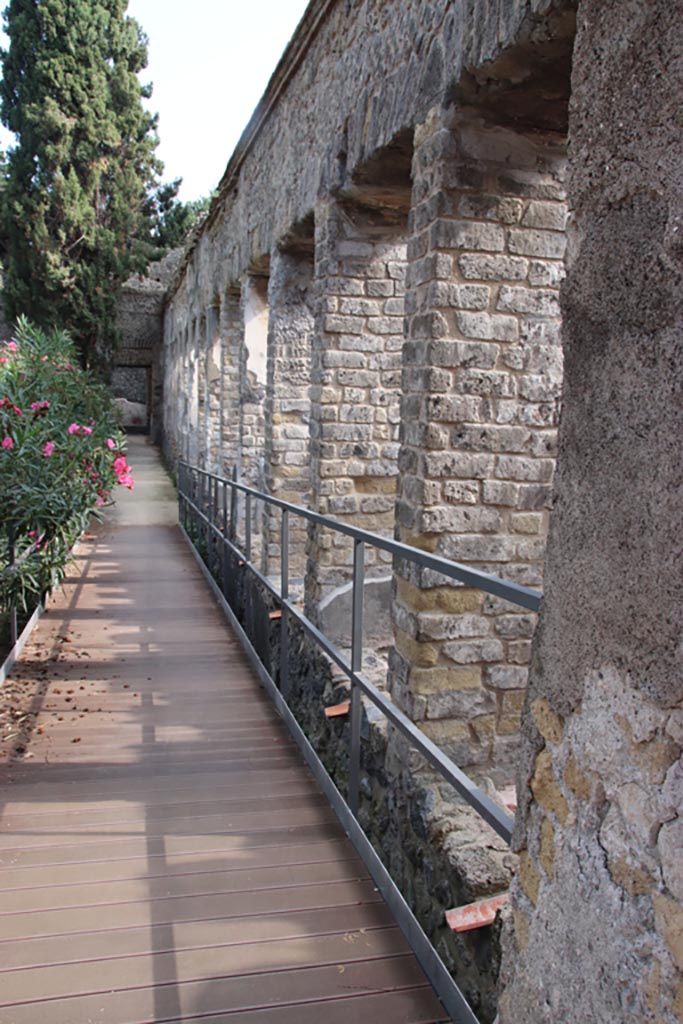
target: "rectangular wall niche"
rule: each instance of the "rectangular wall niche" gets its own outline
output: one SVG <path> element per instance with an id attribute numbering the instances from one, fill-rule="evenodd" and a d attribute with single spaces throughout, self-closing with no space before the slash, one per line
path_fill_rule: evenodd
<path id="1" fill-rule="evenodd" d="M 114 368 L 112 375 L 111 388 L 115 403 L 121 415 L 123 428 L 130 429 L 147 430 L 149 423 L 148 394 L 148 368 L 137 366 L 119 366 Z"/>

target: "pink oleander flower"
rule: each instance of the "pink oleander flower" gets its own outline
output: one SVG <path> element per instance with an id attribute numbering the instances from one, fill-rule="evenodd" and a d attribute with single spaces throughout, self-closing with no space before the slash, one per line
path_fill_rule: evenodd
<path id="1" fill-rule="evenodd" d="M 96 506 L 98 507 L 102 507 L 105 503 L 103 499 L 103 498 L 98 496 L 96 500 Z"/>
<path id="2" fill-rule="evenodd" d="M 45 443 L 42 449 L 42 454 L 46 457 L 51 457 L 55 448 L 55 442 L 49 441 Z"/>
<path id="3" fill-rule="evenodd" d="M 118 475 L 126 473 L 130 471 L 124 456 L 118 456 L 114 461 L 113 466 L 114 472 Z"/>
<path id="4" fill-rule="evenodd" d="M 81 428 L 81 432 L 85 435 L 91 435 L 92 433 L 92 428 L 87 426 L 82 426 Z"/>
<path id="5" fill-rule="evenodd" d="M 48 356 L 46 355 L 44 355 L 41 359 L 42 362 L 47 362 L 48 360 Z"/>
<path id="6" fill-rule="evenodd" d="M 134 478 L 129 474 L 122 474 L 118 479 L 118 483 L 123 486 L 127 487 L 130 491 L 133 489 L 134 482 Z"/>
<path id="7" fill-rule="evenodd" d="M 8 358 L 3 356 L 4 357 L 0 357 L 0 365 L 3 365 L 8 363 Z"/>
<path id="8" fill-rule="evenodd" d="M 107 438 L 106 440 L 106 444 L 109 449 L 112 450 L 116 448 L 116 444 L 112 438 Z"/>
<path id="9" fill-rule="evenodd" d="M 72 435 L 80 433 L 80 429 L 81 429 L 79 425 L 75 423 L 71 423 L 68 428 L 68 434 Z"/>
<path id="10" fill-rule="evenodd" d="M 50 407 L 50 401 L 37 401 L 32 403 L 31 404 L 31 409 L 35 414 L 39 414 L 47 411 Z"/>
<path id="11" fill-rule="evenodd" d="M 3 440 L 0 445 L 3 449 L 8 450 L 12 450 L 14 447 L 14 442 L 11 436 L 5 436 Z"/>
<path id="12" fill-rule="evenodd" d="M 7 348 L 11 351 L 16 352 L 18 347 L 16 342 L 14 341 L 9 341 L 7 344 Z"/>

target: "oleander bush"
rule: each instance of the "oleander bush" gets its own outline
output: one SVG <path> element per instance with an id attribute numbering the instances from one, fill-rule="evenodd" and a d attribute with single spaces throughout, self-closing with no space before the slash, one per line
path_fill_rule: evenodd
<path id="1" fill-rule="evenodd" d="M 81 368 L 74 343 L 64 331 L 44 332 L 20 318 L 12 341 L 0 341 L 0 611 L 6 620 L 11 603 L 26 613 L 60 582 L 66 570 L 72 546 L 93 516 L 101 516 L 101 509 L 109 503 L 116 483 L 132 488 L 133 480 L 125 455 L 125 439 L 118 426 L 110 396 L 105 386 L 90 372 Z"/>

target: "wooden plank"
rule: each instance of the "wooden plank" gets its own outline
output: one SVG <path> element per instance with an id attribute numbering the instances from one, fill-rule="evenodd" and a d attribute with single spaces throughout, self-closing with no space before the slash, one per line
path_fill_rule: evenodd
<path id="1" fill-rule="evenodd" d="M 87 906 L 61 910 L 49 910 L 3 915 L 1 933 L 3 939 L 19 939 L 48 935 L 68 935 L 97 928 L 126 928 L 163 923 L 173 925 L 177 922 L 198 919 L 248 917 L 267 913 L 278 914 L 301 910 L 376 902 L 380 899 L 373 885 L 366 881 L 343 881 L 255 892 L 223 893 L 166 899 L 159 897 L 118 905 L 107 905 L 106 914 L 101 906 Z"/>
<path id="2" fill-rule="evenodd" d="M 268 941 L 242 942 L 229 947 L 224 945 L 185 950 L 174 949 L 168 952 L 151 951 L 145 955 L 84 961 L 69 965 L 43 966 L 32 971 L 11 971 L 1 975 L 0 1007 L 22 1002 L 69 997 L 73 994 L 121 991 L 128 989 L 251 975 L 271 971 L 366 962 L 410 952 L 399 928 L 393 927 L 368 931 L 355 930 L 339 933 L 287 938 L 278 942 Z M 268 919 L 260 919 L 263 939 L 269 936 Z"/>
<path id="3" fill-rule="evenodd" d="M 210 980 L 164 983 L 112 992 L 107 987 L 107 974 L 103 973 L 101 991 L 96 995 L 74 995 L 70 997 L 16 1004 L 6 1011 L 9 1024 L 34 1024 L 39 1020 L 49 1020 L 51 1024 L 73 1024 L 77 1021 L 97 1021 L 103 1024 L 147 1024 L 151 1020 L 185 1020 L 211 1013 L 253 1010 L 292 1004 L 323 1003 L 325 1007 L 332 1001 L 345 999 L 360 992 L 368 993 L 393 992 L 413 988 L 423 982 L 423 975 L 411 954 L 372 961 L 247 974 L 232 977 L 218 976 Z"/>
<path id="4" fill-rule="evenodd" d="M 101 930 L 71 934 L 67 943 L 59 936 L 40 936 L 16 942 L 6 941 L 0 944 L 0 970 L 7 972 L 17 969 L 83 961 L 98 961 L 110 958 L 143 955 L 152 951 L 160 953 L 213 946 L 229 947 L 251 942 L 276 943 L 295 938 L 307 938 L 314 940 L 317 936 L 388 927 L 394 924 L 391 914 L 381 901 L 370 904 L 354 904 L 294 911 L 278 915 L 267 914 L 233 919 L 217 918 L 175 922 L 171 931 L 164 923 L 138 927 Z M 6 976 L 0 975 L 0 990 Z"/>

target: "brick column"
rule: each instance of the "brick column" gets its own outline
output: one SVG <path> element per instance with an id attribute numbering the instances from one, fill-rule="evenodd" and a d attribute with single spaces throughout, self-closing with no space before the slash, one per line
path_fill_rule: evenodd
<path id="1" fill-rule="evenodd" d="M 311 459 L 313 506 L 320 511 L 378 532 L 393 534 L 395 484 L 398 471 L 398 429 L 401 351 L 403 340 L 403 304 L 405 269 L 405 243 L 402 225 L 389 222 L 382 214 L 331 203 L 321 206 L 316 213 L 316 266 L 317 312 L 312 358 Z M 348 540 L 314 531 L 310 556 L 313 569 L 309 577 L 307 592 L 312 613 L 322 598 L 349 579 L 351 548 Z M 389 562 L 370 551 L 367 564 L 371 573 L 387 573 Z"/>
<path id="2" fill-rule="evenodd" d="M 459 120 L 438 110 L 416 134 L 406 310 L 402 417 L 401 478 L 397 506 L 397 526 L 401 540 L 529 586 L 540 585 L 555 444 L 561 374 L 558 289 L 563 272 L 565 214 L 562 147 L 507 130 Z M 397 578 L 395 604 L 396 646 L 391 659 L 393 696 L 464 767 L 484 770 L 502 781 L 514 762 L 534 617 L 507 603 L 463 587 L 443 585 L 432 573 L 409 569 Z"/>
<path id="3" fill-rule="evenodd" d="M 204 468 L 209 468 L 208 451 L 209 407 L 207 362 L 208 356 L 207 327 L 207 319 L 204 313 L 198 321 L 195 329 L 196 347 L 196 365 L 198 402 L 197 417 L 197 432 L 198 464 Z"/>
<path id="4" fill-rule="evenodd" d="M 241 428 L 240 370 L 242 361 L 243 339 L 244 331 L 239 289 L 231 288 L 224 294 L 220 309 L 221 365 L 221 459 L 220 472 L 230 476 L 234 466 L 239 466 L 241 455 L 240 439 Z"/>
<path id="5" fill-rule="evenodd" d="M 309 451 L 310 415 L 311 336 L 313 331 L 312 294 L 313 263 L 310 255 L 276 252 L 272 255 L 268 297 L 269 311 L 267 376 L 265 414 L 265 479 L 268 492 L 284 500 L 308 507 L 310 503 L 310 455 Z M 264 572 L 278 573 L 280 564 L 280 515 L 265 511 Z M 304 577 L 307 529 L 305 521 L 293 518 L 290 525 L 290 567 L 292 575 Z"/>

